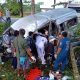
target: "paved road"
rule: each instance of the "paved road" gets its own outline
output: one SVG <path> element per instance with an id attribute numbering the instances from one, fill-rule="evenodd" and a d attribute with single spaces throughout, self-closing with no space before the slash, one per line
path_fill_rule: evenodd
<path id="1" fill-rule="evenodd" d="M 13 23 L 17 21 L 17 20 L 21 18 L 11 18 L 11 22 Z"/>
<path id="2" fill-rule="evenodd" d="M 11 22 L 13 23 L 17 21 L 17 20 L 21 18 L 11 18 Z M 4 16 L 1 20 L 1 22 L 6 22 L 6 17 Z"/>

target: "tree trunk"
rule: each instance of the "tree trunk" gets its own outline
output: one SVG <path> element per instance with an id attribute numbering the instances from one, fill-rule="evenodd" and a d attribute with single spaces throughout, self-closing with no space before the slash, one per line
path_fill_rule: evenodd
<path id="1" fill-rule="evenodd" d="M 35 0 L 32 0 L 31 3 L 32 7 L 31 8 L 32 14 L 35 14 Z"/>
<path id="2" fill-rule="evenodd" d="M 19 5 L 20 3 L 20 16 L 23 17 L 23 5 L 22 0 L 20 0 Z"/>

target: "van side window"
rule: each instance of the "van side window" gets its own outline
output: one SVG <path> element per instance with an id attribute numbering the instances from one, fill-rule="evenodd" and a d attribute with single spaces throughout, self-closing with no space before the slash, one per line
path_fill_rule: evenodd
<path id="1" fill-rule="evenodd" d="M 74 18 L 70 20 L 67 22 L 67 26 L 69 29 L 72 25 L 73 26 L 77 24 L 77 18 Z"/>
<path id="2" fill-rule="evenodd" d="M 47 30 L 48 32 L 49 28 L 49 24 L 46 24 L 46 25 L 39 29 L 38 28 L 38 32 L 43 33 L 43 35 L 45 31 L 43 30 Z"/>
<path id="3" fill-rule="evenodd" d="M 58 30 L 58 29 L 55 23 L 52 23 L 52 32 L 51 30 L 52 36 L 55 36 L 57 34 Z"/>
<path id="4" fill-rule="evenodd" d="M 61 31 L 64 31 L 64 23 L 63 23 L 61 24 L 60 25 Z"/>

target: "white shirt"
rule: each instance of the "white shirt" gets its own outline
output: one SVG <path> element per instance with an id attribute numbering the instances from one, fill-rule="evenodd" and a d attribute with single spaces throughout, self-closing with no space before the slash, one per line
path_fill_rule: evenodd
<path id="1" fill-rule="evenodd" d="M 45 37 L 41 36 L 37 36 L 36 41 L 36 45 L 41 48 L 44 47 L 44 44 L 47 43 L 47 39 Z"/>
<path id="2" fill-rule="evenodd" d="M 3 37 L 3 46 L 4 44 L 7 48 L 8 46 L 10 41 L 10 37 L 6 34 L 4 34 Z"/>
<path id="3" fill-rule="evenodd" d="M 6 18 L 10 17 L 10 11 L 8 10 L 6 10 Z"/>

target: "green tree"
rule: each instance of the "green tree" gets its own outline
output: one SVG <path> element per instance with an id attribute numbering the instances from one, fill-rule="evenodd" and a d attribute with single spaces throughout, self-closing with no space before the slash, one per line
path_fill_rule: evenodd
<path id="1" fill-rule="evenodd" d="M 20 7 L 18 2 L 16 1 L 18 0 L 7 0 L 6 7 L 7 8 L 9 9 L 12 15 L 19 15 L 20 11 Z"/>
<path id="2" fill-rule="evenodd" d="M 44 4 L 42 3 L 44 2 L 40 2 L 36 4 L 35 5 L 35 11 L 36 13 L 41 11 L 40 5 Z"/>
<path id="3" fill-rule="evenodd" d="M 31 13 L 31 9 L 32 11 L 31 6 L 31 2 L 26 2 L 26 5 L 23 5 L 23 12 L 27 13 L 25 12 L 30 13 Z M 40 12 L 41 11 L 40 6 L 40 5 L 44 3 L 40 2 L 36 4 L 35 5 L 35 13 Z"/>
<path id="4" fill-rule="evenodd" d="M 3 7 L 0 3 L 0 11 L 3 12 L 4 10 L 3 11 Z"/>
<path id="5" fill-rule="evenodd" d="M 22 3 L 22 0 L 6 0 L 6 3 L 2 5 L 3 8 L 1 9 L 7 9 L 5 8 L 9 9 L 12 15 L 20 15 L 22 17 L 23 16 L 23 12 L 27 13 L 31 13 L 32 8 L 31 1 L 27 1 L 27 0 L 24 1 L 25 5 Z M 40 5 L 44 3 L 39 2 L 41 3 L 35 4 L 35 13 L 38 12 L 40 12 L 40 10 L 41 12 Z"/>

